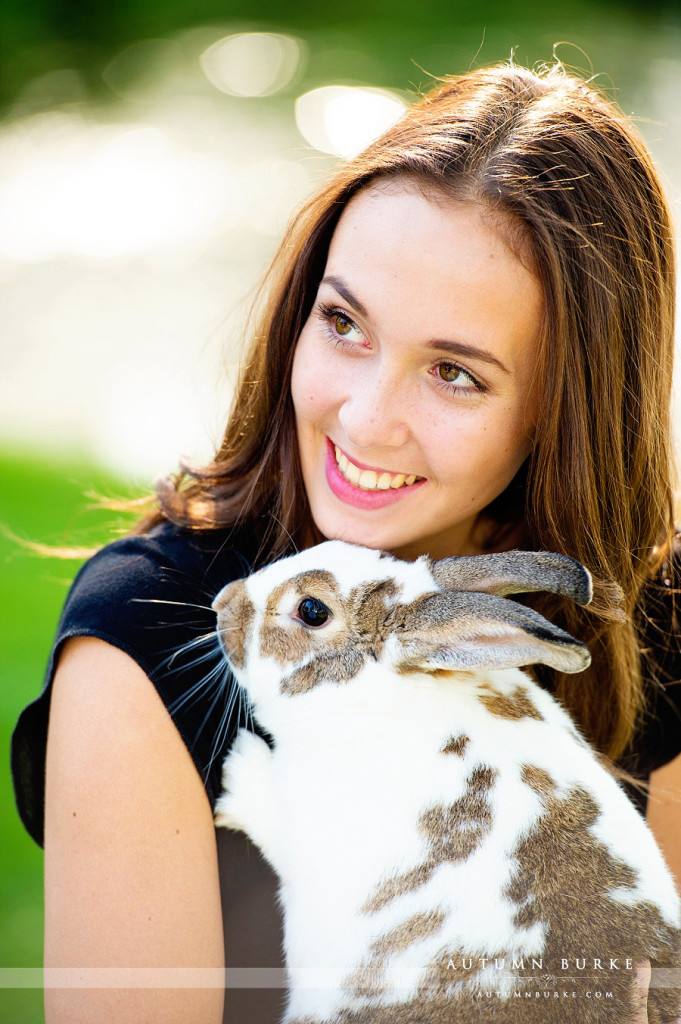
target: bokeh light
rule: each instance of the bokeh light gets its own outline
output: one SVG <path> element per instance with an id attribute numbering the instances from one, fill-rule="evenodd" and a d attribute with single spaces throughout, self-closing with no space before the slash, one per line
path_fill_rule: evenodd
<path id="1" fill-rule="evenodd" d="M 142 124 L 123 126 L 99 125 L 74 114 L 54 113 L 34 117 L 5 135 L 0 144 L 0 256 L 18 261 L 41 262 L 68 255 L 100 259 L 116 258 L 199 240 L 229 228 L 237 217 L 240 197 L 229 172 L 197 154 L 181 150 L 159 128 Z"/>
<path id="2" fill-rule="evenodd" d="M 406 102 L 392 92 L 382 89 L 341 86 L 326 86 L 309 91 L 298 98 L 295 105 L 296 122 L 301 133 L 313 147 L 321 151 L 348 159 L 356 155 L 399 119 L 406 107 Z"/>
<path id="3" fill-rule="evenodd" d="M 300 41 L 288 35 L 260 32 L 251 32 L 230 35 L 215 42 L 201 54 L 200 63 L 207 78 L 219 90 L 232 96 L 249 97 L 263 97 L 275 94 L 290 84 L 298 72 L 304 50 Z"/>

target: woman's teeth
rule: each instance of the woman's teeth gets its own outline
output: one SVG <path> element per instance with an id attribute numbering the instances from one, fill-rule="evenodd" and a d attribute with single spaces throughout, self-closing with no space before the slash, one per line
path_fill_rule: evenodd
<path id="1" fill-rule="evenodd" d="M 372 470 L 361 469 L 348 460 L 338 447 L 334 445 L 336 462 L 341 473 L 348 482 L 365 490 L 386 490 L 391 488 L 395 489 L 415 483 L 418 478 L 414 475 L 394 474 L 388 472 L 378 473 Z"/>

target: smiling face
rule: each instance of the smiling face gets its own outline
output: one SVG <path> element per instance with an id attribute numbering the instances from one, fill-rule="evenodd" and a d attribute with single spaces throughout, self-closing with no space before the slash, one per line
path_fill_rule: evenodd
<path id="1" fill-rule="evenodd" d="M 538 404 L 536 377 L 543 302 L 539 281 L 512 250 L 491 213 L 478 204 L 425 195 L 410 180 L 398 179 L 369 186 L 349 201 L 334 233 L 315 305 L 301 333 L 295 354 L 291 384 L 302 472 L 314 522 L 324 536 L 389 550 L 407 559 L 426 552 L 435 558 L 478 551 L 474 533 L 478 513 L 507 487 L 529 453 Z"/>

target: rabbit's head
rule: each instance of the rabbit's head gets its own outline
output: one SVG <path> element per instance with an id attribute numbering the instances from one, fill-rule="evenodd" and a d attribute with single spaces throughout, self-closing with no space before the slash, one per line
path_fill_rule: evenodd
<path id="1" fill-rule="evenodd" d="M 542 590 L 562 594 L 584 605 L 591 600 L 591 578 L 582 565 L 563 555 L 515 551 L 489 555 L 448 558 L 435 563 L 424 556 L 414 562 L 403 562 L 381 552 L 338 541 L 329 541 L 268 566 L 248 578 L 226 585 L 212 604 L 218 616 L 218 635 L 233 671 L 256 704 L 283 695 L 295 696 L 325 683 L 341 684 L 355 678 L 367 664 L 381 662 L 400 672 L 505 668 L 542 663 L 564 672 L 580 672 L 590 663 L 588 648 L 530 609 L 503 596 L 507 594 Z"/>

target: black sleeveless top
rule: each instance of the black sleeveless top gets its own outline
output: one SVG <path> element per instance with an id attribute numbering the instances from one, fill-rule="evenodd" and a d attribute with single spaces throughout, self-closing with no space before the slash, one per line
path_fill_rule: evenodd
<path id="1" fill-rule="evenodd" d="M 148 676 L 161 697 L 193 759 L 213 807 L 219 795 L 222 761 L 240 725 L 254 726 L 219 651 L 211 602 L 224 584 L 248 574 L 256 553 L 254 537 L 245 531 L 188 531 L 165 522 L 144 536 L 122 538 L 102 549 L 81 568 L 69 593 L 58 628 L 42 694 L 22 711 L 13 735 L 11 755 L 14 786 L 19 814 L 30 835 L 42 846 L 43 832 L 45 754 L 51 686 L 60 651 L 69 637 L 86 636 L 100 638 L 130 655 Z M 644 670 L 648 707 L 643 728 L 624 766 L 644 778 L 681 752 L 681 636 L 675 617 L 673 580 L 666 572 L 647 585 L 642 606 Z M 646 799 L 632 792 L 632 797 L 644 811 Z"/>

